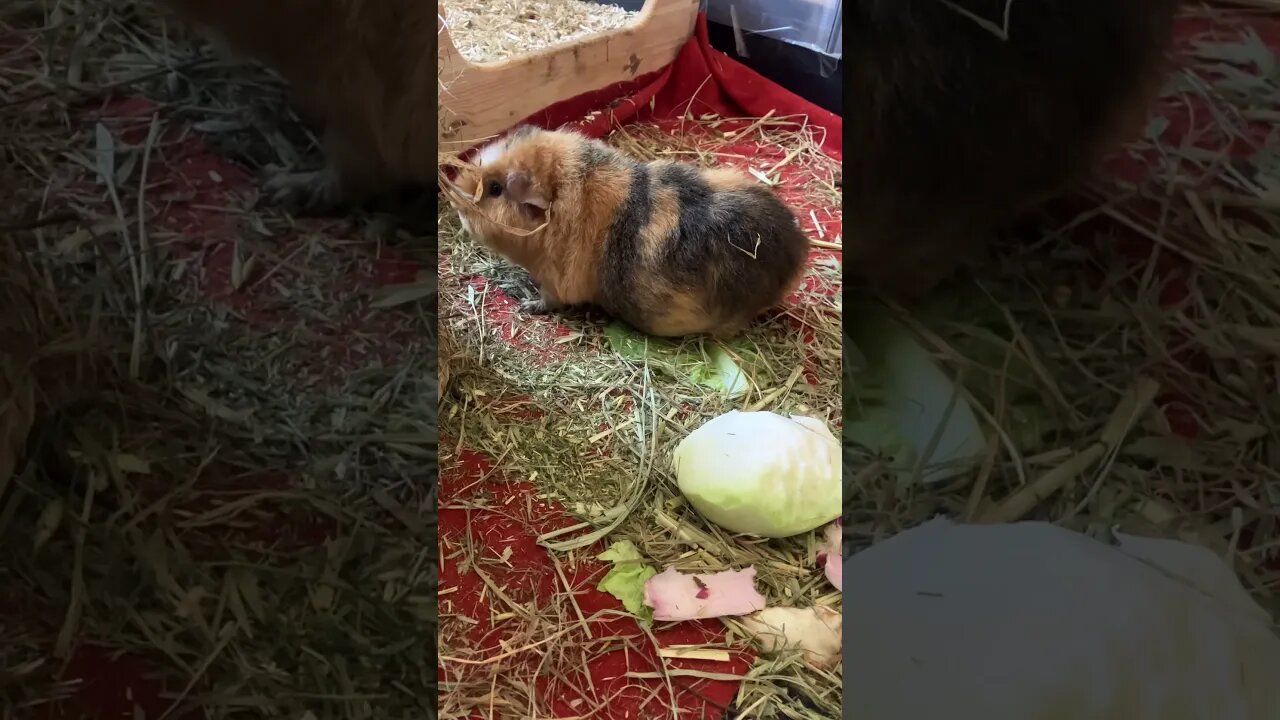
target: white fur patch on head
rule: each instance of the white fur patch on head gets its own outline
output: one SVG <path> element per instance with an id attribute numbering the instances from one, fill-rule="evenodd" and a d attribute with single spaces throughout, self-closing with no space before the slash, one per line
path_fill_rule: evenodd
<path id="1" fill-rule="evenodd" d="M 476 158 L 476 164 L 481 167 L 494 163 L 502 154 L 506 147 L 506 141 L 503 139 L 491 143 L 481 148 Z"/>
<path id="2" fill-rule="evenodd" d="M 463 231 L 469 235 L 473 234 L 469 223 L 465 215 L 459 212 L 459 217 Z"/>

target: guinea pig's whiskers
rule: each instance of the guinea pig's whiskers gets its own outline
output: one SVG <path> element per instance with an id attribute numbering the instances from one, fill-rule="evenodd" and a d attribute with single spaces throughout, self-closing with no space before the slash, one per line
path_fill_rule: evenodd
<path id="1" fill-rule="evenodd" d="M 526 237 L 539 233 L 549 225 L 551 218 L 550 208 L 545 211 L 546 219 L 537 227 L 529 231 L 511 227 L 498 221 L 494 220 L 482 212 L 480 214 L 490 221 L 517 236 Z"/>
<path id="2" fill-rule="evenodd" d="M 532 219 L 542 218 L 543 222 L 531 231 L 512 227 L 490 216 L 479 207 L 479 202 L 483 195 L 483 185 L 478 184 L 474 193 L 470 196 L 463 192 L 462 188 L 448 178 L 445 169 L 450 166 L 460 170 L 479 170 L 477 165 L 460 160 L 449 160 L 441 166 L 438 173 L 441 180 L 440 186 L 454 205 L 462 212 L 462 205 L 468 206 L 468 211 L 517 236 L 526 237 L 539 233 L 549 225 L 551 218 L 550 208 L 545 209 L 537 208 L 539 214 Z M 527 213 L 527 209 L 522 206 L 521 210 Z"/>
<path id="3" fill-rule="evenodd" d="M 527 237 L 541 232 L 549 225 L 552 218 L 550 209 L 544 211 L 544 218 L 542 223 L 537 227 L 531 230 L 516 228 L 494 218 L 482 210 L 474 199 L 447 185 L 442 185 L 450 200 L 459 211 L 478 216 L 514 235 L 521 237 Z M 465 205 L 467 210 L 462 210 Z"/>

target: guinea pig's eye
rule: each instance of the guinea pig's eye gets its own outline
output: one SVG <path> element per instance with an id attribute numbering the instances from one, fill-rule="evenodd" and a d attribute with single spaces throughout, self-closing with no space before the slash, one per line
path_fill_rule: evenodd
<path id="1" fill-rule="evenodd" d="M 503 189 L 501 184 L 497 181 L 490 181 L 487 186 L 487 194 L 491 197 L 497 197 L 501 196 Z"/>

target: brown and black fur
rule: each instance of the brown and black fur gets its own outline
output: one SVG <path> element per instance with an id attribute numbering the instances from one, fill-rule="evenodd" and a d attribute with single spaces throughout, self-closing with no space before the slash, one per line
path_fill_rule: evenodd
<path id="1" fill-rule="evenodd" d="M 266 184 L 279 201 L 318 211 L 399 188 L 405 184 L 433 184 L 437 173 L 435 139 L 429 128 L 436 112 L 436 59 L 432 52 L 437 22 L 433 7 L 409 0 L 156 0 L 240 55 L 262 62 L 285 78 L 302 110 L 323 125 L 327 166 L 315 173 L 280 173 Z"/>
<path id="2" fill-rule="evenodd" d="M 845 258 L 851 271 L 882 290 L 906 300 L 927 291 L 959 262 L 980 249 L 982 241 L 1029 209 L 1084 179 L 1110 149 L 1137 136 L 1164 77 L 1163 56 L 1170 44 L 1177 0 L 1013 0 L 1007 41 L 940 0 L 852 0 L 844 5 L 848 17 L 844 60 L 851 73 L 845 91 L 850 109 L 845 113 Z M 1000 26 L 1007 0 L 952 0 L 952 4 Z"/>
<path id="3" fill-rule="evenodd" d="M 706 170 L 671 162 L 639 162 L 600 142 L 571 133 L 521 127 L 493 146 L 480 150 L 475 166 L 459 174 L 454 202 L 470 232 L 502 255 L 530 271 L 542 294 L 528 309 L 547 310 L 578 304 L 593 304 L 654 336 L 680 336 L 707 333 L 724 337 L 738 332 L 794 289 L 803 274 L 810 244 L 789 210 L 769 189 L 733 170 Z"/>

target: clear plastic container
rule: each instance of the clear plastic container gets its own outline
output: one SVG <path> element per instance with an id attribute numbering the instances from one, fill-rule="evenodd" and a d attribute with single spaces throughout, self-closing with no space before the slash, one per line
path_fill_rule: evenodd
<path id="1" fill-rule="evenodd" d="M 842 58 L 842 0 L 706 0 L 705 5 L 708 20 L 725 26 L 736 27 L 743 33 L 761 35 L 811 50 L 831 58 L 838 59 Z"/>

